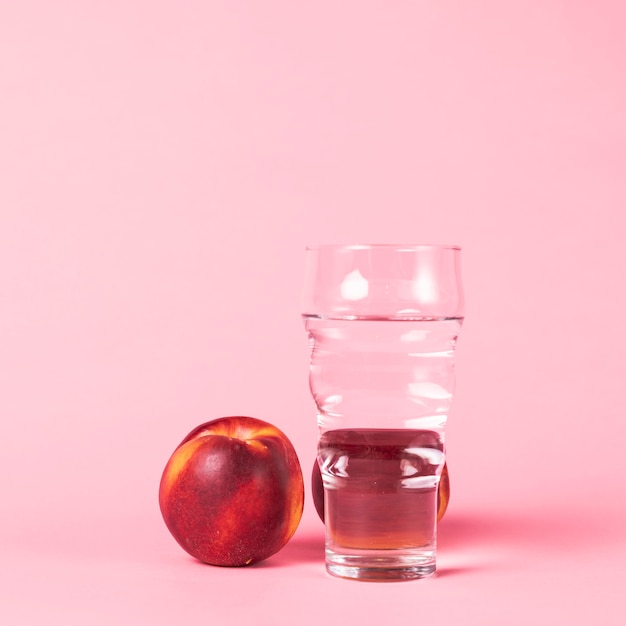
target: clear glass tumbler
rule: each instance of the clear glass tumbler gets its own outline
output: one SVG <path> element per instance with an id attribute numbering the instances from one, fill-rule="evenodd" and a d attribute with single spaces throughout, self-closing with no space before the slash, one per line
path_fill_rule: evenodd
<path id="1" fill-rule="evenodd" d="M 303 316 L 311 347 L 310 388 L 318 410 L 319 439 L 318 458 L 324 484 L 327 570 L 333 575 L 355 579 L 394 580 L 421 578 L 436 572 L 437 485 L 445 462 L 444 431 L 454 389 L 454 349 L 463 318 L 463 298 L 460 274 L 460 250 L 459 246 L 385 245 L 327 245 L 307 247 Z"/>

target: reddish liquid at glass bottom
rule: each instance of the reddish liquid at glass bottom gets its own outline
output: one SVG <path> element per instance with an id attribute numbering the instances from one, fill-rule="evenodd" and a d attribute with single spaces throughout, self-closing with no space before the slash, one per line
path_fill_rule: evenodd
<path id="1" fill-rule="evenodd" d="M 351 554 L 360 551 L 390 551 L 434 550 L 436 536 L 437 488 L 440 473 L 444 462 L 443 443 L 439 434 L 433 431 L 402 429 L 343 429 L 325 432 L 320 439 L 319 453 L 325 489 L 327 545 L 331 552 Z"/>

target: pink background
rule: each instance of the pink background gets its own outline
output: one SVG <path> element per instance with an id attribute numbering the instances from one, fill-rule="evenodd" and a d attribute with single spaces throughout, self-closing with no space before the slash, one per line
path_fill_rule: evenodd
<path id="1" fill-rule="evenodd" d="M 626 230 L 626 11 L 620 1 L 437 2 L 433 1 L 96 2 L 24 0 L 0 4 L 0 620 L 4 624 L 295 624 L 405 622 L 448 624 L 624 624 L 626 560 L 626 393 L 624 389 Z M 163 524 L 157 505 L 158 481 L 172 449 L 195 425 L 215 417 L 245 413 L 271 421 L 291 437 L 308 478 L 316 443 L 315 411 L 307 386 L 308 348 L 298 309 L 305 244 L 329 242 L 458 243 L 462 248 L 468 314 L 458 350 L 458 385 L 448 433 L 452 502 L 440 529 L 439 574 L 435 579 L 403 584 L 363 584 L 331 578 L 323 571 L 322 526 L 315 515 L 308 490 L 305 515 L 296 536 L 281 553 L 255 568 L 223 569 L 200 565 L 179 549 Z"/>

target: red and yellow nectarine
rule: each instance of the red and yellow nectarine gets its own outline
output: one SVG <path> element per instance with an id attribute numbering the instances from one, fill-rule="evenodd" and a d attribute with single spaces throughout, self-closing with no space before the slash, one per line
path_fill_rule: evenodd
<path id="1" fill-rule="evenodd" d="M 311 475 L 312 497 L 315 508 L 321 520 L 324 521 L 324 491 L 322 478 L 320 469 L 317 461 L 314 461 Z M 447 509 L 450 495 L 450 483 L 447 462 L 443 468 L 439 484 L 437 495 L 437 505 L 438 503 L 437 518 L 438 523 L 442 519 Z"/>
<path id="2" fill-rule="evenodd" d="M 166 525 L 178 543 L 191 555 L 209 564 L 223 566 L 241 566 L 261 561 L 278 552 L 294 534 L 302 515 L 304 496 L 303 478 L 297 455 L 290 441 L 282 431 L 267 422 L 251 417 L 235 416 L 221 418 L 202 424 L 190 432 L 174 451 L 163 472 L 159 490 L 159 504 Z"/>

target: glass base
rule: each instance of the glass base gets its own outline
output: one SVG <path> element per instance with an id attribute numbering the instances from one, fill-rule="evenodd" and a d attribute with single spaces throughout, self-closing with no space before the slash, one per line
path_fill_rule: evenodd
<path id="1" fill-rule="evenodd" d="M 326 550 L 326 569 L 331 575 L 344 578 L 368 581 L 397 581 L 421 579 L 431 576 L 436 572 L 435 554 L 430 552 L 415 554 L 399 554 L 395 551 L 378 550 L 364 551 L 359 554 L 341 555 L 331 550 Z"/>

